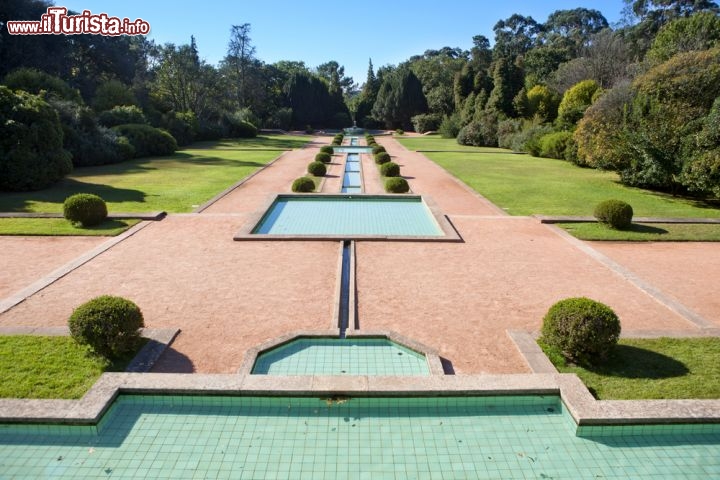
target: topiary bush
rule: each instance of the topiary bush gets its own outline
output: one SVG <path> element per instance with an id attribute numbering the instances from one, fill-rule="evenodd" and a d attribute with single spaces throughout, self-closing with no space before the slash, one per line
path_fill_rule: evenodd
<path id="1" fill-rule="evenodd" d="M 400 177 L 390 177 L 385 180 L 385 188 L 386 192 L 391 193 L 407 193 L 409 190 L 409 184 L 404 178 Z"/>
<path id="2" fill-rule="evenodd" d="M 403 129 L 396 129 L 395 132 L 395 134 L 400 135 L 404 135 L 404 133 L 405 133 Z"/>
<path id="3" fill-rule="evenodd" d="M 602 303 L 582 297 L 565 299 L 558 302 L 551 307 L 544 318 L 540 341 L 551 347 L 558 349 L 567 359 L 581 365 L 593 365 L 605 359 L 617 343 L 620 335 L 621 328 L 619 319 L 612 309 Z"/>
<path id="4" fill-rule="evenodd" d="M 375 162 L 380 165 L 391 161 L 391 159 L 390 155 L 386 152 L 381 152 L 375 155 L 374 156 Z"/>
<path id="5" fill-rule="evenodd" d="M 320 153 L 326 153 L 330 155 L 332 155 L 334 152 L 334 148 L 331 146 L 325 145 L 320 148 Z"/>
<path id="6" fill-rule="evenodd" d="M 372 151 L 373 155 L 383 152 L 386 152 L 386 149 L 382 145 L 376 144 L 372 147 Z"/>
<path id="7" fill-rule="evenodd" d="M 74 224 L 79 224 L 84 227 L 89 227 L 100 224 L 107 218 L 108 213 L 105 201 L 100 197 L 96 195 L 84 193 L 68 196 L 63 205 L 63 214 L 65 218 Z"/>
<path id="8" fill-rule="evenodd" d="M 312 179 L 308 177 L 298 177 L 293 183 L 291 188 L 293 192 L 304 193 L 313 192 L 315 188 L 315 185 Z"/>
<path id="9" fill-rule="evenodd" d="M 314 159 L 316 162 L 329 163 L 331 162 L 332 158 L 330 154 L 323 152 L 319 152 L 321 153 L 316 154 Z"/>
<path id="10" fill-rule="evenodd" d="M 632 222 L 633 210 L 631 206 L 627 203 L 619 200 L 612 199 L 601 202 L 595 207 L 594 214 L 598 221 L 614 229 L 621 230 L 625 230 L 629 228 Z"/>
<path id="11" fill-rule="evenodd" d="M 388 162 L 381 165 L 380 168 L 381 174 L 386 177 L 398 177 L 400 174 L 400 169 L 399 165 L 393 162 Z"/>
<path id="12" fill-rule="evenodd" d="M 79 343 L 90 346 L 94 352 L 108 359 L 117 358 L 131 351 L 135 348 L 140 337 L 139 329 L 145 326 L 142 313 L 136 304 L 126 299 L 119 297 L 103 295 L 87 302 L 75 309 L 69 319 L 69 327 L 72 338 Z"/>
<path id="13" fill-rule="evenodd" d="M 308 173 L 312 174 L 312 175 L 320 177 L 325 175 L 327 171 L 326 167 L 324 162 L 318 161 L 313 161 L 308 165 L 307 169 Z"/>

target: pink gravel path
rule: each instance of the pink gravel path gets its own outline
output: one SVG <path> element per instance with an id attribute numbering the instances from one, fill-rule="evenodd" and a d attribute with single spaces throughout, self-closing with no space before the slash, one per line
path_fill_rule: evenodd
<path id="1" fill-rule="evenodd" d="M 507 329 L 539 330 L 544 315 L 553 303 L 565 297 L 587 296 L 610 305 L 620 316 L 623 327 L 628 330 L 664 329 L 671 330 L 690 329 L 694 327 L 619 276 L 581 252 L 533 219 L 517 217 L 493 218 L 450 216 L 466 243 L 386 243 L 362 242 L 357 245 L 357 271 L 360 329 L 389 329 L 408 336 L 439 350 L 440 354 L 452 362 L 457 373 L 515 373 L 529 371 L 506 334 Z"/>
<path id="2" fill-rule="evenodd" d="M 261 206 L 271 197 L 278 193 L 291 193 L 292 182 L 297 178 L 307 174 L 307 165 L 312 161 L 322 145 L 326 145 L 330 142 L 324 137 L 317 137 L 304 148 L 285 152 L 273 163 L 242 185 L 202 212 L 205 213 L 243 213 L 252 212 Z"/>
<path id="3" fill-rule="evenodd" d="M 699 242 L 695 243 L 685 242 L 632 243 L 627 242 L 591 242 L 592 247 L 626 267 L 707 319 L 720 327 L 720 297 L 717 286 L 720 285 L 720 243 Z"/>
<path id="4" fill-rule="evenodd" d="M 108 237 L 63 237 L 29 236 L 0 236 L 0 289 L 0 299 L 4 298 L 35 282 L 39 278 L 50 273 L 66 263 L 106 241 Z"/>
<path id="5" fill-rule="evenodd" d="M 75 307 L 97 295 L 108 294 L 124 296 L 136 302 L 142 310 L 148 327 L 157 328 L 179 327 L 182 332 L 172 346 L 172 351 L 161 359 L 156 371 L 188 371 L 208 373 L 230 373 L 239 369 L 247 349 L 292 330 L 330 329 L 338 254 L 336 243 L 298 242 L 233 242 L 233 235 L 244 218 L 207 215 L 172 215 L 161 222 L 150 226 L 0 316 L 1 326 L 63 326 Z"/>

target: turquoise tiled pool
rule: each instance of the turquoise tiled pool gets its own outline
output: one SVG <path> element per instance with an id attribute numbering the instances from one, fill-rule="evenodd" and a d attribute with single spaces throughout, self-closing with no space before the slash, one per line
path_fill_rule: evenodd
<path id="1" fill-rule="evenodd" d="M 259 222 L 252 230 L 252 234 L 313 235 L 372 235 L 395 236 L 444 236 L 443 232 L 427 206 L 420 196 L 323 195 L 279 195 Z"/>
<path id="2" fill-rule="evenodd" d="M 391 375 L 395 376 L 412 375 L 430 375 L 429 367 L 425 356 L 385 338 L 298 338 L 259 355 L 252 370 L 252 374 L 285 375 Z"/>
<path id="3" fill-rule="evenodd" d="M 294 478 L 301 479 L 436 479 L 441 478 L 548 479 L 707 479 L 720 477 L 720 433 L 716 427 L 703 433 L 674 433 L 666 428 L 657 434 L 609 436 L 585 438 L 575 436 L 573 424 L 556 397 L 473 397 L 316 399 L 310 398 L 139 396 L 121 395 L 99 426 L 100 434 L 89 433 L 82 427 L 0 427 L 0 478 L 27 479 L 50 478 L 67 479 L 104 478 L 119 479 L 200 478 L 247 479 Z"/>

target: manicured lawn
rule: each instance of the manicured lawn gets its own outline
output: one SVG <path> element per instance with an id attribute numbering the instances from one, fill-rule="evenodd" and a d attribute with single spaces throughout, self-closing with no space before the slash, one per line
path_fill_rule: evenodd
<path id="1" fill-rule="evenodd" d="M 629 231 L 613 230 L 601 224 L 595 223 L 565 223 L 558 225 L 576 237 L 583 240 L 636 241 L 720 241 L 720 224 L 651 224 L 633 223 Z"/>
<path id="2" fill-rule="evenodd" d="M 575 366 L 567 366 L 561 356 L 544 346 L 546 354 L 561 373 L 576 373 L 597 399 L 720 399 L 720 338 L 689 338 L 683 339 L 661 338 L 659 339 L 622 339 L 604 366 L 590 370 Z"/>
<path id="3" fill-rule="evenodd" d="M 238 139 L 197 143 L 170 156 L 137 159 L 112 165 L 77 169 L 70 175 L 50 188 L 34 192 L 0 193 L 0 211 L 48 212 L 61 212 L 64 199 L 73 193 L 94 193 L 106 200 L 110 212 L 147 212 L 152 211 L 189 212 L 239 180 L 249 175 L 278 156 L 284 150 L 295 148 L 307 142 L 307 138 L 278 135 L 274 136 L 262 136 L 252 139 Z"/>
<path id="4" fill-rule="evenodd" d="M 537 158 L 500 149 L 469 147 L 460 146 L 453 140 L 432 136 L 419 138 L 399 138 L 399 142 L 412 150 L 445 150 L 441 152 L 429 152 L 424 154 L 494 203 L 513 215 L 528 215 L 532 214 L 585 216 L 592 215 L 595 205 L 604 200 L 614 198 L 625 201 L 632 205 L 636 216 L 715 218 L 720 217 L 720 210 L 699 202 L 621 185 L 615 173 L 577 167 L 565 161 Z"/>
<path id="5" fill-rule="evenodd" d="M 134 220 L 114 219 L 108 220 L 99 225 L 87 228 L 75 227 L 68 221 L 64 219 L 52 218 L 0 218 L 0 235 L 41 235 L 64 236 L 115 236 L 125 231 L 139 222 L 139 220 Z"/>
<path id="6" fill-rule="evenodd" d="M 66 336 L 52 337 L 17 335 L 19 336 L 0 336 L 0 398 L 11 398 L 76 399 L 82 397 L 105 371 L 124 371 L 135 353 L 110 365 L 100 358 L 88 355 L 86 347 L 79 346 L 72 338 Z M 147 342 L 144 339 L 138 349 Z"/>

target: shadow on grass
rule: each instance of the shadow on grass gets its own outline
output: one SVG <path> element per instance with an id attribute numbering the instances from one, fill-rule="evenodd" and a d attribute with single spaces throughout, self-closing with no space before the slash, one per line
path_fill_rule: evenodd
<path id="1" fill-rule="evenodd" d="M 665 234 L 669 234 L 668 230 L 661 228 L 645 224 L 641 224 L 633 223 L 627 231 L 629 231 L 644 234 L 659 234 L 657 235 Z"/>
<path id="2" fill-rule="evenodd" d="M 218 157 L 205 156 L 199 157 L 195 155 L 183 152 L 177 152 L 171 158 L 185 163 L 197 165 L 211 165 L 238 168 L 236 167 L 261 167 L 267 164 L 266 163 L 247 161 L 232 160 Z"/>
<path id="3" fill-rule="evenodd" d="M 144 192 L 132 189 L 118 188 L 109 185 L 83 182 L 73 179 L 66 178 L 51 187 L 43 190 L 28 192 L 6 192 L 0 193 L 0 211 L 29 212 L 34 211 L 31 207 L 31 202 L 42 202 L 62 204 L 68 196 L 78 193 L 91 193 L 99 196 L 109 203 L 135 202 L 144 203 L 146 196 Z"/>
<path id="4" fill-rule="evenodd" d="M 255 138 L 245 139 L 225 139 L 218 141 L 207 141 L 199 142 L 183 147 L 186 149 L 212 149 L 220 147 L 227 149 L 233 149 L 237 148 L 244 149 L 270 149 L 287 150 L 300 148 L 309 143 L 311 139 L 297 139 L 269 137 L 261 135 Z M 320 141 L 319 144 L 325 144 Z"/>
<path id="5" fill-rule="evenodd" d="M 661 379 L 679 377 L 686 375 L 690 372 L 686 365 L 673 358 L 653 351 L 626 345 L 617 345 L 607 362 L 603 366 L 587 367 L 588 370 L 599 375 L 632 379 Z"/>

